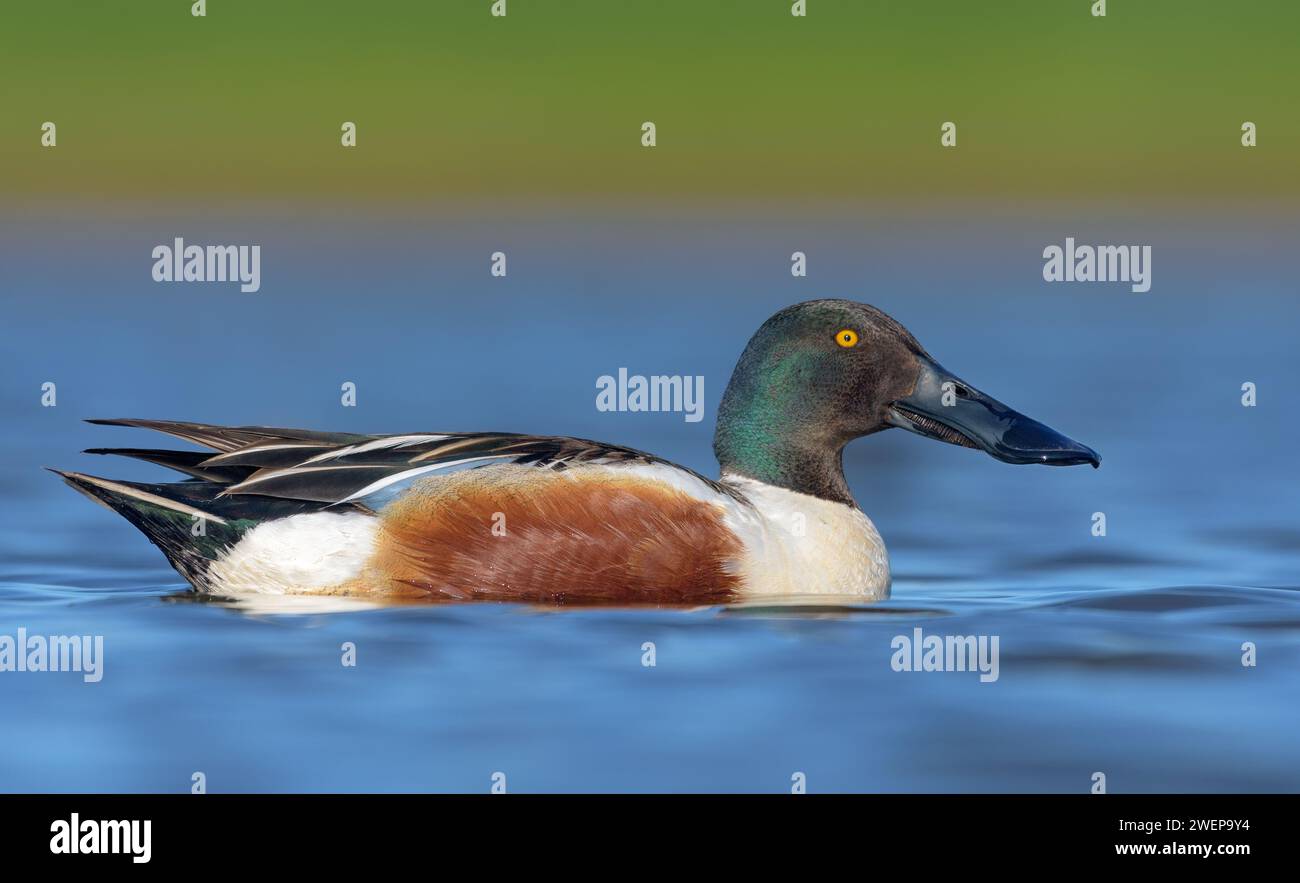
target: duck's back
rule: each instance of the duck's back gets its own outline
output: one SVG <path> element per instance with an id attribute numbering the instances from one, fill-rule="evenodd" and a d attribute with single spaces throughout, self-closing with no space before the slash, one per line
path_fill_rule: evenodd
<path id="1" fill-rule="evenodd" d="M 217 449 L 217 454 L 105 448 L 96 452 L 127 454 L 187 472 L 192 480 L 168 485 L 116 482 L 78 474 L 64 474 L 70 484 L 121 512 L 149 536 L 197 589 L 217 594 L 332 594 L 402 600 L 503 600 L 545 603 L 716 603 L 735 600 L 743 590 L 741 572 L 747 549 L 742 535 L 749 503 L 735 490 L 642 452 L 579 439 L 488 433 L 422 434 L 374 437 L 291 430 L 144 421 L 104 421 L 155 429 Z"/>

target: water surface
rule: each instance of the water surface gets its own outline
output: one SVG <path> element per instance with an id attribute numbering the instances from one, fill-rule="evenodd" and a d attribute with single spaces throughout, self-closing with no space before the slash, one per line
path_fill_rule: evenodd
<path id="1" fill-rule="evenodd" d="M 94 685 L 75 674 L 0 673 L 0 789 L 8 791 L 183 791 L 201 770 L 211 791 L 485 791 L 500 770 L 512 791 L 784 791 L 801 771 L 812 791 L 1086 791 L 1101 770 L 1111 791 L 1291 791 L 1300 789 L 1300 605 L 1295 336 L 1299 316 L 1288 247 L 1300 225 L 1284 216 L 1237 230 L 1219 215 L 1095 211 L 1084 220 L 1062 209 L 898 213 L 759 206 L 741 212 L 630 214 L 595 208 L 462 214 L 441 208 L 402 219 L 265 214 L 222 217 L 190 209 L 123 216 L 57 210 L 0 228 L 5 312 L 0 400 L 7 432 L 0 481 L 0 633 L 103 634 L 106 676 Z M 276 616 L 185 600 L 184 584 L 131 525 L 64 487 L 42 464 L 137 480 L 162 474 L 153 467 L 78 454 L 84 447 L 157 444 L 146 432 L 83 425 L 81 417 L 135 416 L 382 432 L 487 429 L 578 435 L 634 445 L 714 475 L 709 443 L 715 406 L 746 337 L 775 308 L 817 295 L 873 302 L 905 323 L 944 366 L 1001 400 L 1099 450 L 1101 470 L 1016 467 L 894 430 L 851 445 L 845 461 L 852 489 L 889 544 L 896 583 L 891 601 L 838 609 L 546 610 L 491 604 Z M 150 283 L 148 249 L 174 237 L 263 244 L 262 292 Z M 1045 286 L 1039 276 L 1041 247 L 1070 235 L 1086 241 L 1152 243 L 1156 284 L 1143 296 L 1119 286 Z M 667 414 L 598 414 L 595 378 L 625 365 L 634 373 L 704 374 L 708 407 L 702 424 Z M 927 633 L 999 636 L 1000 675 L 893 672 L 890 640 L 919 626 Z M 487 256 L 499 247 L 510 252 L 510 276 L 489 278 Z M 790 278 L 787 257 L 797 247 L 810 253 L 810 277 Z M 40 407 L 42 382 L 58 382 L 58 407 Z M 339 406 L 342 382 L 358 384 L 358 408 Z M 1259 406 L 1242 408 L 1240 385 L 1257 384 Z M 357 645 L 357 667 L 339 664 L 344 642 Z M 1258 666 L 1241 665 L 1243 642 L 1257 645 Z M 1106 513 L 1107 535 L 1092 536 L 1093 513 Z M 642 666 L 644 642 L 656 644 L 656 666 Z"/>

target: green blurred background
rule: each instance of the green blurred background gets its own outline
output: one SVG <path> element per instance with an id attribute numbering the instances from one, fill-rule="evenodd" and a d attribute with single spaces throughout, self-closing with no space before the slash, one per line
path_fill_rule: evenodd
<path id="1" fill-rule="evenodd" d="M 791 17 L 789 0 L 509 0 L 505 19 L 490 15 L 491 1 L 209 0 L 206 18 L 193 18 L 188 0 L 6 3 L 0 28 L 0 192 L 7 196 L 154 199 L 168 197 L 405 199 L 556 196 L 769 197 L 1078 197 L 1151 196 L 1293 198 L 1300 194 L 1300 63 L 1296 62 L 1300 4 L 1290 0 L 1110 0 L 1105 19 L 1090 15 L 1091 0 L 915 0 L 908 2 L 809 0 L 806 18 Z M 1240 147 L 1240 125 L 1247 119 L 1259 125 L 1259 147 Z M 345 119 L 358 124 L 358 148 L 340 147 L 340 126 Z M 939 147 L 940 123 L 958 123 L 958 148 Z M 658 147 L 640 147 L 640 125 L 650 119 L 658 126 Z M 58 123 L 58 148 L 40 147 L 40 125 Z"/>

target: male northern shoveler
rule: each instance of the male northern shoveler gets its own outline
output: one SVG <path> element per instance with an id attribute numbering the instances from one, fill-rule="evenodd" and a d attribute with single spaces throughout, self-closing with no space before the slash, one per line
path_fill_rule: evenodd
<path id="1" fill-rule="evenodd" d="M 159 546 L 175 568 L 200 591 L 226 596 L 252 593 L 342 595 L 391 600 L 503 600 L 548 603 L 711 603 L 802 594 L 887 598 L 891 579 L 885 547 L 874 525 L 855 503 L 842 471 L 842 450 L 849 441 L 892 427 L 985 452 L 1008 463 L 1099 464 L 1098 454 L 981 393 L 940 367 L 901 324 L 871 306 L 843 300 L 818 300 L 785 308 L 765 322 L 745 347 L 721 402 L 713 446 L 722 471 L 717 481 L 640 451 L 581 439 L 497 433 L 451 433 L 380 436 L 129 419 L 90 422 L 156 429 L 218 452 L 94 448 L 89 453 L 123 454 L 169 467 L 192 477 L 180 483 L 145 484 L 60 472 L 70 485 L 122 514 Z"/>

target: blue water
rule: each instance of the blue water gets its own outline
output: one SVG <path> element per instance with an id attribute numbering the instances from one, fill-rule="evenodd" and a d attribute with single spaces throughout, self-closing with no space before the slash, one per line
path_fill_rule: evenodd
<path id="1" fill-rule="evenodd" d="M 0 633 L 104 635 L 105 677 L 89 685 L 77 673 L 0 673 L 0 791 L 185 791 L 201 770 L 211 791 L 486 791 L 499 770 L 512 791 L 784 791 L 801 771 L 811 791 L 1086 791 L 1101 771 L 1111 792 L 1300 790 L 1300 601 L 1295 337 L 1300 316 L 1291 261 L 1300 219 L 1192 207 L 805 206 L 756 203 L 734 207 L 436 206 L 395 215 L 342 209 L 65 208 L 7 213 L 0 222 L 4 441 L 0 480 Z M 944 366 L 989 393 L 1100 451 L 1102 469 L 1017 467 L 895 430 L 851 445 L 845 461 L 852 489 L 889 544 L 896 582 L 890 602 L 829 610 L 544 610 L 492 604 L 281 616 L 186 600 L 185 585 L 131 525 L 66 488 L 42 464 L 137 480 L 162 475 L 155 467 L 79 454 L 84 447 L 157 444 L 147 432 L 83 425 L 81 417 L 135 416 L 382 432 L 493 429 L 594 437 L 653 451 L 710 474 L 713 410 L 747 335 L 781 305 L 821 295 L 865 299 L 899 318 Z M 262 244 L 263 291 L 151 283 L 149 249 L 180 234 L 190 241 Z M 1155 285 L 1144 295 L 1119 285 L 1044 285 L 1040 251 L 1070 234 L 1085 242 L 1152 244 Z M 707 418 L 596 412 L 594 379 L 625 365 L 633 373 L 703 374 Z M 892 671 L 890 639 L 918 627 L 927 633 L 999 636 L 1000 676 Z M 789 277 L 789 252 L 809 253 L 809 278 Z M 507 251 L 509 276 L 489 277 L 488 255 Z M 358 384 L 358 407 L 339 405 L 342 382 Z M 44 381 L 57 382 L 57 407 L 39 405 Z M 1259 406 L 1242 408 L 1240 385 L 1255 382 Z M 356 643 L 358 666 L 340 665 L 342 643 Z M 1107 536 L 1092 537 L 1093 512 L 1107 514 Z M 1258 665 L 1242 666 L 1242 643 L 1257 645 Z M 657 666 L 641 665 L 645 641 L 657 644 Z"/>

